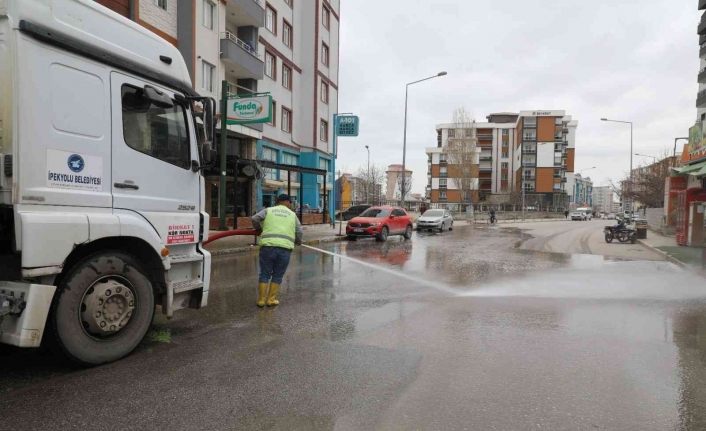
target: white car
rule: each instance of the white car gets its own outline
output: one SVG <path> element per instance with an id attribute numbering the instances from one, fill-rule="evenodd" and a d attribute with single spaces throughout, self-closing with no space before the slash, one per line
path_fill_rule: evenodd
<path id="1" fill-rule="evenodd" d="M 422 214 L 417 220 L 417 230 L 437 230 L 441 232 L 445 230 L 453 230 L 453 218 L 448 210 L 440 209 L 429 209 Z"/>
<path id="2" fill-rule="evenodd" d="M 591 220 L 592 218 L 592 214 L 581 211 L 573 211 L 570 213 L 570 217 L 572 221 L 576 220 L 583 221 Z"/>

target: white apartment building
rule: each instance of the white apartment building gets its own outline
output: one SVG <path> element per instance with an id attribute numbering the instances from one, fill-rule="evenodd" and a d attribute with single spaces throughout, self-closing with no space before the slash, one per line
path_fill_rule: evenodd
<path id="1" fill-rule="evenodd" d="M 610 186 L 594 186 L 592 198 L 593 198 L 593 208 L 598 212 L 609 213 L 613 211 L 614 196 L 614 192 Z"/>
<path id="2" fill-rule="evenodd" d="M 329 201 L 333 188 L 331 149 L 333 130 L 333 117 L 338 107 L 339 43 L 339 22 L 340 0 L 96 0 L 101 4 L 137 22 L 177 46 L 185 59 L 196 91 L 221 101 L 222 81 L 227 81 L 230 95 L 248 96 L 254 93 L 269 93 L 273 100 L 271 124 L 228 125 L 227 147 L 228 171 L 226 211 L 233 217 L 249 215 L 261 207 L 270 205 L 277 194 L 290 192 L 297 203 L 305 203 L 312 207 L 323 207 Z M 265 169 L 265 178 L 258 180 L 244 167 L 263 159 L 278 164 L 325 170 L 329 172 L 324 185 L 324 177 L 279 169 Z M 206 207 L 211 214 L 216 214 L 219 179 L 217 169 L 207 173 Z"/>

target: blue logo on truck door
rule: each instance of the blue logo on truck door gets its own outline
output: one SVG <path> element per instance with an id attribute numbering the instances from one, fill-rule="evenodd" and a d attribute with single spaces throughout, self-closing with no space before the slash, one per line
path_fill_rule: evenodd
<path id="1" fill-rule="evenodd" d="M 79 154 L 73 154 L 68 157 L 67 163 L 69 168 L 72 172 L 77 173 L 81 172 L 84 168 L 85 164 L 84 160 Z"/>

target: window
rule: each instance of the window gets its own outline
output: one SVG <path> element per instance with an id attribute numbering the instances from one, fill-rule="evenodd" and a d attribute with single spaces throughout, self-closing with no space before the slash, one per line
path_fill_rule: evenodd
<path id="1" fill-rule="evenodd" d="M 439 162 L 442 163 L 446 162 L 447 160 L 447 154 L 445 153 L 440 153 L 439 156 Z"/>
<path id="2" fill-rule="evenodd" d="M 439 198 L 441 199 L 445 199 L 443 200 L 447 199 L 447 192 L 445 191 L 440 191 L 439 194 Z"/>
<path id="3" fill-rule="evenodd" d="M 446 178 L 448 174 L 447 167 L 445 166 L 441 166 L 440 169 L 440 175 L 439 173 L 440 178 Z"/>
<path id="4" fill-rule="evenodd" d="M 144 97 L 142 89 L 127 85 L 123 85 L 121 90 L 123 133 L 125 142 L 130 148 L 173 165 L 189 170 L 191 166 L 190 145 L 187 129 L 186 113 L 183 107 L 177 104 L 167 108 L 157 107 Z"/>
<path id="5" fill-rule="evenodd" d="M 322 119 L 320 121 L 320 140 L 324 142 L 328 142 L 328 122 Z"/>
<path id="6" fill-rule="evenodd" d="M 283 106 L 282 108 L 281 123 L 281 129 L 287 133 L 291 133 L 292 127 L 292 114 L 291 110 L 288 109 Z"/>
<path id="7" fill-rule="evenodd" d="M 501 165 L 501 169 L 506 170 L 509 168 L 509 163 L 507 162 L 502 162 Z"/>
<path id="8" fill-rule="evenodd" d="M 270 6 L 268 4 L 266 7 L 265 22 L 265 27 L 272 33 L 276 35 L 277 33 L 277 11 Z"/>
<path id="9" fill-rule="evenodd" d="M 207 29 L 213 30 L 214 26 L 215 9 L 215 5 L 212 1 L 208 0 L 203 0 L 203 23 L 204 27 L 209 28 Z"/>
<path id="10" fill-rule="evenodd" d="M 273 34 L 277 35 L 277 12 L 272 6 L 268 5 L 265 9 L 265 28 L 269 30 Z"/>
<path id="11" fill-rule="evenodd" d="M 536 140 L 536 130 L 534 129 L 525 129 L 523 133 L 523 139 L 526 140 Z"/>
<path id="12" fill-rule="evenodd" d="M 445 178 L 441 178 L 440 180 L 439 178 L 439 187 L 447 187 L 447 181 L 449 181 Z"/>
<path id="13" fill-rule="evenodd" d="M 167 10 L 167 0 L 154 0 L 154 4 L 158 7 L 164 10 Z"/>
<path id="14" fill-rule="evenodd" d="M 276 79 L 276 58 L 273 54 L 268 51 L 265 51 L 265 75 L 266 75 L 274 80 Z"/>
<path id="15" fill-rule="evenodd" d="M 448 138 L 454 138 L 455 136 L 455 129 L 448 129 Z"/>
<path id="16" fill-rule="evenodd" d="M 283 21 L 283 27 L 282 40 L 284 45 L 290 48 L 292 48 L 293 40 L 293 32 L 292 27 L 287 21 Z"/>
<path id="17" fill-rule="evenodd" d="M 276 121 L 277 105 L 275 101 L 273 99 L 272 104 L 272 119 L 270 123 L 269 124 L 274 127 L 276 127 Z"/>
<path id="18" fill-rule="evenodd" d="M 283 152 L 281 156 L 281 163 L 286 165 L 299 166 L 299 157 L 295 155 Z M 294 182 L 298 182 L 299 178 L 297 172 L 290 172 L 289 177 L 290 181 Z"/>
<path id="19" fill-rule="evenodd" d="M 391 215 L 398 217 L 401 216 L 405 216 L 406 214 L 403 210 L 399 209 L 393 209 Z"/>
<path id="20" fill-rule="evenodd" d="M 209 92 L 213 92 L 213 84 L 214 80 L 215 66 L 205 61 L 202 61 L 202 85 L 201 85 L 203 89 Z"/>
<path id="21" fill-rule="evenodd" d="M 263 147 L 262 160 L 265 160 L 277 163 L 277 151 L 273 149 L 267 147 Z M 270 168 L 265 168 L 265 178 L 272 180 L 277 180 L 278 176 L 278 170 Z"/>
<path id="22" fill-rule="evenodd" d="M 503 149 L 501 158 L 508 158 L 509 156 L 509 151 L 505 149 Z"/>
<path id="23" fill-rule="evenodd" d="M 502 129 L 502 136 L 505 137 L 509 137 L 509 129 Z"/>
<path id="24" fill-rule="evenodd" d="M 329 87 L 327 83 L 322 80 L 321 83 L 321 101 L 326 104 L 328 104 L 329 100 Z"/>
<path id="25" fill-rule="evenodd" d="M 322 9 L 322 23 L 325 28 L 329 29 L 330 27 L 330 12 L 328 8 L 324 7 Z"/>
<path id="26" fill-rule="evenodd" d="M 321 52 L 322 58 L 322 63 L 327 66 L 329 65 L 329 48 L 326 44 L 322 42 L 322 54 Z"/>
<path id="27" fill-rule="evenodd" d="M 292 87 L 292 69 L 288 66 L 283 63 L 282 66 L 282 83 L 283 87 L 287 89 L 291 89 Z"/>

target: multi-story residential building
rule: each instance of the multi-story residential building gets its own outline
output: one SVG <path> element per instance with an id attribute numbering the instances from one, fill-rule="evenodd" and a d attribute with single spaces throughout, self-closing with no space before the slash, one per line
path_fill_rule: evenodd
<path id="1" fill-rule="evenodd" d="M 385 197 L 388 201 L 401 199 L 402 171 L 402 164 L 390 164 L 386 172 L 386 190 Z M 412 181 L 412 171 L 407 169 L 405 171 L 405 187 L 407 191 L 406 195 L 409 196 L 413 182 Z"/>
<path id="2" fill-rule="evenodd" d="M 706 121 L 706 11 L 701 16 L 697 31 L 699 38 L 699 42 L 700 48 L 699 52 L 700 62 L 700 70 L 698 76 L 698 83 L 699 85 L 696 103 L 697 111 L 697 122 L 701 123 Z M 698 10 L 706 10 L 706 0 L 699 0 L 698 5 Z"/>
<path id="3" fill-rule="evenodd" d="M 584 177 L 580 174 L 572 174 L 573 180 L 571 183 L 571 190 L 566 192 L 569 198 L 569 203 L 571 208 L 582 207 L 593 207 L 593 184 L 590 177 Z"/>
<path id="4" fill-rule="evenodd" d="M 555 111 L 520 111 L 516 129 L 517 139 L 517 145 L 515 155 L 514 165 L 517 169 L 516 182 L 516 189 L 524 192 L 526 197 L 533 205 L 563 207 L 567 207 L 568 201 L 566 188 L 567 174 L 574 173 L 575 145 L 575 134 L 578 123 L 569 116 L 562 110 Z"/>
<path id="5" fill-rule="evenodd" d="M 594 186 L 592 196 L 593 204 L 593 208 L 598 212 L 604 213 L 608 213 L 613 212 L 614 194 L 612 187 L 608 186 Z"/>
<path id="6" fill-rule="evenodd" d="M 269 93 L 273 99 L 272 120 L 269 124 L 227 125 L 227 190 L 226 213 L 247 216 L 257 209 L 272 204 L 274 196 L 282 192 L 291 192 L 296 202 L 323 208 L 330 200 L 333 189 L 331 150 L 333 130 L 333 115 L 337 112 L 338 98 L 339 0 L 294 1 L 290 0 L 134 0 L 96 0 L 102 4 L 137 22 L 178 47 L 188 65 L 196 92 L 221 100 L 222 82 L 226 81 L 229 97 Z M 219 172 L 214 169 L 206 172 L 206 207 L 211 214 L 218 214 Z M 257 160 L 275 163 L 281 167 L 264 169 L 264 177 L 258 180 L 246 166 L 256 166 Z M 283 169 L 293 167 L 327 170 L 327 175 L 303 174 L 294 169 Z"/>
<path id="7" fill-rule="evenodd" d="M 338 100 L 339 46 L 339 0 L 298 1 L 294 0 L 270 0 L 265 5 L 265 28 L 260 32 L 259 45 L 264 62 L 265 75 L 257 91 L 269 92 L 273 98 L 274 110 L 273 121 L 265 125 L 262 136 L 257 145 L 258 156 L 281 163 L 325 170 L 329 173 L 326 177 L 298 174 L 291 190 L 296 200 L 323 208 L 329 203 L 333 192 L 332 157 L 333 115 L 337 113 Z M 268 206 L 276 195 L 285 189 L 283 174 L 280 170 L 258 185 L 258 206 Z"/>
<path id="8" fill-rule="evenodd" d="M 427 197 L 432 204 L 458 210 L 471 203 L 502 203 L 511 201 L 524 186 L 528 198 L 534 204 L 565 206 L 566 191 L 564 186 L 567 172 L 573 172 L 576 123 L 562 111 L 523 111 L 519 113 L 495 113 L 487 116 L 487 122 L 471 122 L 464 124 L 449 123 L 437 125 L 437 146 L 425 149 L 428 157 L 428 174 Z M 466 159 L 466 164 L 470 164 L 470 168 L 462 176 L 455 162 L 449 160 L 457 150 L 459 141 L 468 140 L 462 147 L 477 152 L 477 160 L 470 158 Z M 459 188 L 459 181 L 464 178 L 464 184 Z"/>

